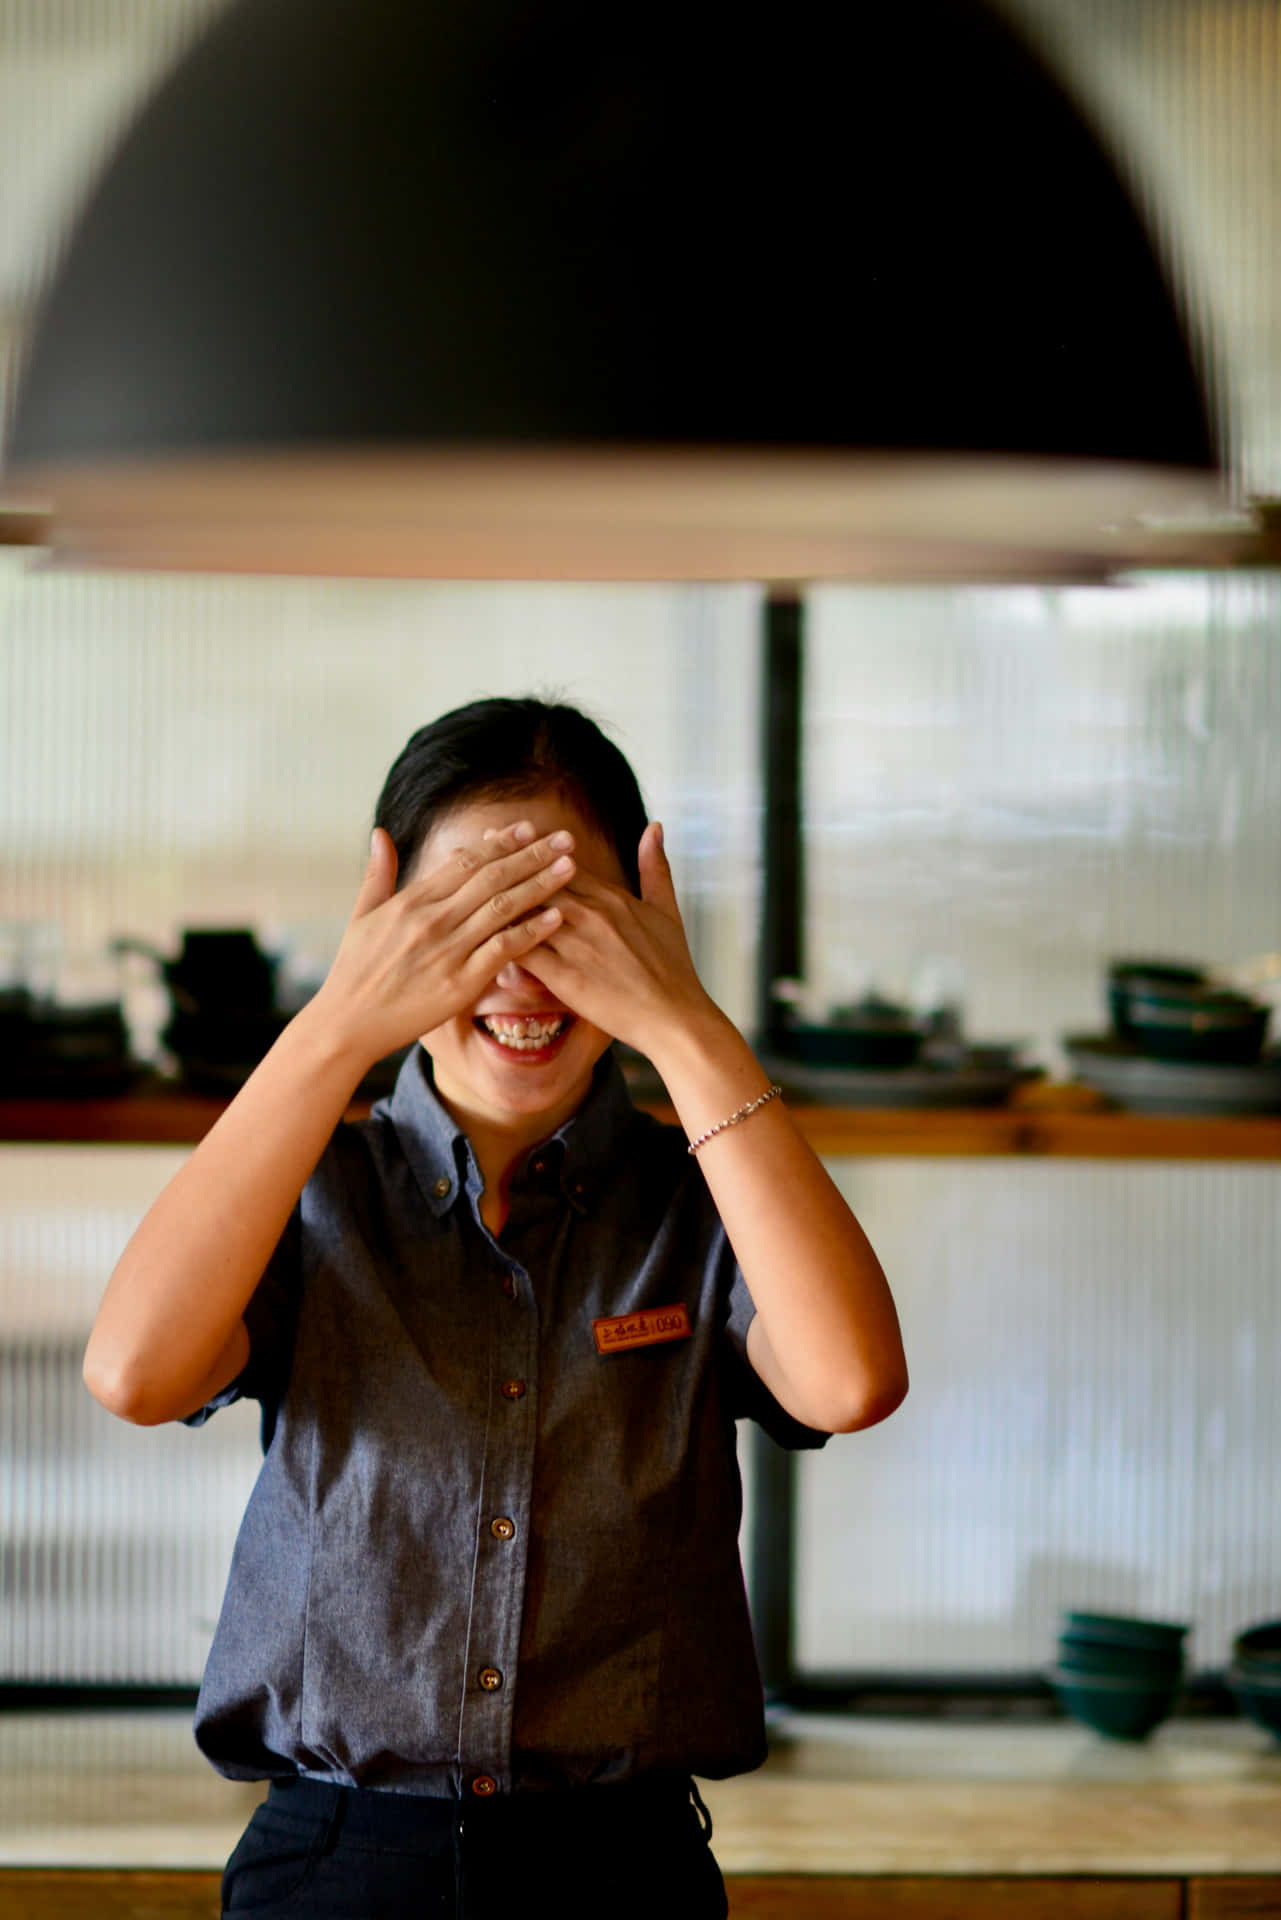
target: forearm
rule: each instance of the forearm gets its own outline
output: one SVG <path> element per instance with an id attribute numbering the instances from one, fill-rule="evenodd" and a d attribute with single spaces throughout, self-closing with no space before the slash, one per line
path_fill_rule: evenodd
<path id="1" fill-rule="evenodd" d="M 324 1015 L 312 1005 L 296 1016 L 207 1135 L 151 1207 L 126 1247 L 110 1279 L 85 1353 L 84 1379 L 97 1399 L 124 1418 L 148 1424 L 186 1414 L 225 1382 L 215 1376 L 231 1364 L 239 1322 L 303 1188 L 370 1063 L 329 1031 Z"/>
<path id="2" fill-rule="evenodd" d="M 790 1413 L 808 1424 L 831 1432 L 869 1425 L 891 1413 L 907 1391 L 907 1375 L 896 1309 L 881 1266 L 852 1212 L 780 1100 L 773 1100 L 741 1123 L 719 1132 L 698 1150 L 700 1165 L 758 1312 L 748 1341 L 751 1362 Z M 652 1053 L 686 1133 L 694 1139 L 766 1090 L 767 1077 L 740 1034 L 710 1003 L 706 1014 L 679 1024 Z"/>

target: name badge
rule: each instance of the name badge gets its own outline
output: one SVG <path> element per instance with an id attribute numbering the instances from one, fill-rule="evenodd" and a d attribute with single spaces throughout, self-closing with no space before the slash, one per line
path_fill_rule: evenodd
<path id="1" fill-rule="evenodd" d="M 597 1351 L 603 1355 L 627 1349 L 690 1338 L 692 1332 L 688 1311 L 683 1302 L 674 1305 L 643 1310 L 632 1314 L 592 1320 L 592 1325 Z"/>

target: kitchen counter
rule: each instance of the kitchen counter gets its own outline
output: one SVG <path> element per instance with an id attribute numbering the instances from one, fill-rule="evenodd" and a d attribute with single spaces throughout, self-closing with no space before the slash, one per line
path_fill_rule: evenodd
<path id="1" fill-rule="evenodd" d="M 1243 1720 L 1175 1720 L 1139 1747 L 1110 1743 L 1066 1722 L 961 1722 L 788 1715 L 772 1724 L 770 1760 L 755 1775 L 701 1785 L 715 1824 L 715 1851 L 727 1875 L 1281 1875 L 1281 1749 Z M 231 1784 L 212 1773 L 193 1745 L 187 1713 L 0 1714 L 0 1867 L 221 1868 L 261 1791 Z"/>
<path id="2" fill-rule="evenodd" d="M 1247 1721 L 1171 1720 L 1141 1745 L 1106 1741 L 1068 1721 L 984 1724 L 791 1714 L 772 1726 L 770 1761 L 755 1774 L 702 1788 L 714 1821 L 716 1855 L 727 1873 L 1184 1876 L 1281 1873 L 1281 1749 Z"/>

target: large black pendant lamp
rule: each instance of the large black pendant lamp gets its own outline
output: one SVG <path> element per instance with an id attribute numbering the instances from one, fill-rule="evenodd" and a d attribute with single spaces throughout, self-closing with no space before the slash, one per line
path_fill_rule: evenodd
<path id="1" fill-rule="evenodd" d="M 146 107 L 86 210 L 39 322 L 18 406 L 4 491 L 10 502 L 52 506 L 55 544 L 88 563 L 464 577 L 795 579 L 1087 575 L 1141 555 L 1155 517 L 1194 511 L 1215 497 L 1213 436 L 1182 332 L 1145 231 L 1096 142 L 1036 60 L 989 9 L 959 0 L 840 7 L 803 0 L 775 9 L 665 0 L 629 7 L 571 0 L 234 0 Z"/>

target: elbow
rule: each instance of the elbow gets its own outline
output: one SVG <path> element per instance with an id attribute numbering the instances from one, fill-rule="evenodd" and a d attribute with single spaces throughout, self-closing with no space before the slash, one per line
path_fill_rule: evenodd
<path id="1" fill-rule="evenodd" d="M 872 1383 L 858 1382 L 844 1400 L 829 1410 L 835 1417 L 825 1424 L 827 1432 L 846 1433 L 864 1430 L 881 1423 L 896 1411 L 906 1397 L 909 1385 L 907 1373 L 904 1367 Z"/>
<path id="2" fill-rule="evenodd" d="M 127 1367 L 110 1364 L 95 1352 L 91 1341 L 86 1353 L 82 1369 L 82 1379 L 89 1393 L 106 1411 L 131 1424 L 145 1426 L 161 1424 L 168 1415 L 157 1411 L 149 1400 L 143 1383 Z"/>

